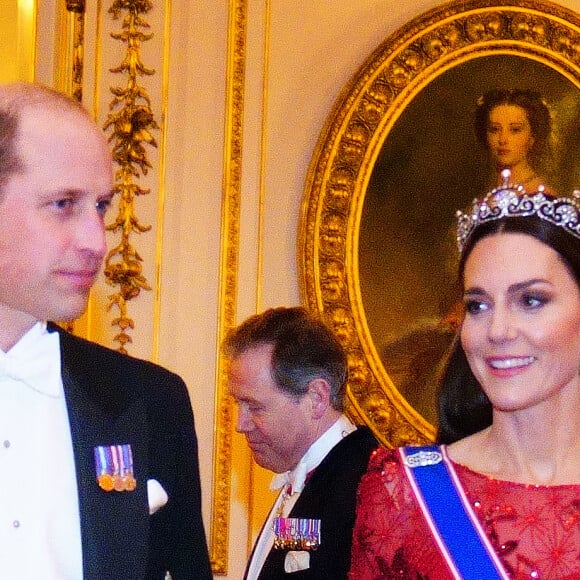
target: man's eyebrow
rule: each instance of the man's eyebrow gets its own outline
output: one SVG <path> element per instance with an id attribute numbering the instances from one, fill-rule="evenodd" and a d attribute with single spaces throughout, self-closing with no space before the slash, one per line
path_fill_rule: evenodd
<path id="1" fill-rule="evenodd" d="M 48 198 L 59 197 L 78 197 L 83 195 L 83 190 L 78 188 L 70 188 L 65 187 L 52 190 L 47 190 L 43 192 L 43 196 Z"/>

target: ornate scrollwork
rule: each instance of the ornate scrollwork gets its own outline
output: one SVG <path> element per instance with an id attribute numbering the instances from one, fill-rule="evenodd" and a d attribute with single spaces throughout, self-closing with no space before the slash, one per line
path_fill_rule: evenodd
<path id="1" fill-rule="evenodd" d="M 358 242 L 361 214 L 367 185 L 385 133 L 400 115 L 406 103 L 443 70 L 477 56 L 508 53 L 534 59 L 540 58 L 570 78 L 580 79 L 580 20 L 577 14 L 551 3 L 532 0 L 467 0 L 463 2 L 450 2 L 425 13 L 407 24 L 377 48 L 346 87 L 326 123 L 311 163 L 303 200 L 298 249 L 299 267 L 303 300 L 310 309 L 319 311 L 335 330 L 348 352 L 350 371 L 348 411 L 358 420 L 369 424 L 385 445 L 393 446 L 426 442 L 434 437 L 434 428 L 401 396 L 380 359 L 369 332 L 361 299 L 358 268 Z"/>
<path id="2" fill-rule="evenodd" d="M 118 214 L 114 222 L 106 227 L 111 232 L 121 231 L 121 240 L 106 256 L 104 273 L 108 283 L 119 288 L 117 292 L 109 297 L 109 308 L 115 305 L 119 310 L 119 316 L 112 321 L 112 326 L 118 326 L 120 331 L 113 339 L 120 344 L 119 351 L 126 353 L 126 344 L 133 340 L 126 330 L 134 327 L 134 321 L 127 315 L 127 302 L 138 296 L 141 290 L 152 290 L 142 272 L 142 259 L 130 240 L 131 234 L 149 231 L 152 227 L 142 225 L 134 212 L 136 196 L 148 194 L 150 190 L 142 187 L 135 182 L 141 174 L 146 175 L 151 165 L 148 158 L 146 146 L 158 146 L 151 130 L 158 129 L 152 110 L 149 96 L 145 88 L 138 84 L 139 75 L 153 75 L 155 71 L 146 67 L 141 60 L 141 44 L 154 36 L 141 31 L 150 26 L 141 16 L 151 10 L 152 4 L 147 0 L 115 0 L 109 10 L 114 20 L 118 19 L 122 12 L 126 12 L 122 25 L 122 32 L 110 35 L 126 44 L 125 55 L 120 65 L 110 70 L 115 73 L 127 73 L 126 87 L 111 87 L 114 98 L 110 104 L 110 111 L 104 126 L 104 130 L 113 130 L 109 140 L 113 142 L 112 152 L 114 160 L 119 167 L 115 174 L 115 192 L 120 194 Z"/>

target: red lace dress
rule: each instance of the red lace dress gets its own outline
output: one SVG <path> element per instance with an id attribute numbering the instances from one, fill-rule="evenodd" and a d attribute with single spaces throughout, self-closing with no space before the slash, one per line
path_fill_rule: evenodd
<path id="1" fill-rule="evenodd" d="M 537 579 L 580 580 L 580 485 L 544 486 L 527 485 L 498 480 L 475 472 L 464 466 L 452 463 L 468 498 L 510 577 L 519 580 L 532 578 Z M 379 449 L 371 457 L 367 474 L 362 479 L 358 493 L 357 517 L 354 531 L 350 580 L 398 579 L 403 580 L 448 580 L 452 577 L 438 549 L 413 495 L 396 451 Z"/>

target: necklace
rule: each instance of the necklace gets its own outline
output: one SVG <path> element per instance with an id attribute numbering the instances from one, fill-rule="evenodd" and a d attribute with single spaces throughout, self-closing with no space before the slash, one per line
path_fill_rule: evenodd
<path id="1" fill-rule="evenodd" d="M 512 175 L 511 184 L 516 185 L 520 185 L 524 187 L 524 188 L 535 179 L 539 176 L 534 172 L 528 175 L 525 179 L 514 179 Z M 504 181 L 500 180 L 496 187 L 505 187 L 506 183 Z M 500 176 L 501 178 L 501 173 Z"/>

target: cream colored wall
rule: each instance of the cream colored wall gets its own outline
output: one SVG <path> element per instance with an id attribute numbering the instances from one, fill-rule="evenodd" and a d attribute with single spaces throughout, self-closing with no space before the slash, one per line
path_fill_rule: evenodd
<path id="1" fill-rule="evenodd" d="M 0 68 L 0 83 L 9 82 L 15 80 L 33 80 L 35 19 L 36 13 L 36 0 L 0 0 L 0 55 L 5 55 L 10 58 L 3 58 Z"/>
<path id="2" fill-rule="evenodd" d="M 209 535 L 212 516 L 215 430 L 215 409 L 220 276 L 220 247 L 227 137 L 224 133 L 229 110 L 226 105 L 228 32 L 237 23 L 246 28 L 243 133 L 241 144 L 241 215 L 237 304 L 237 321 L 270 306 L 299 304 L 300 300 L 296 261 L 296 241 L 300 206 L 308 165 L 321 129 L 340 90 L 377 45 L 407 21 L 439 3 L 432 0 L 312 0 L 304 3 L 293 0 L 229 2 L 177 0 L 153 1 L 154 9 L 144 18 L 151 24 L 155 37 L 143 46 L 143 62 L 157 72 L 139 80 L 148 90 L 161 129 L 156 135 L 160 147 L 150 153 L 154 168 L 143 181 L 153 192 L 138 199 L 136 213 L 142 222 L 153 226 L 151 231 L 132 238 L 144 261 L 144 273 L 154 291 L 144 292 L 129 305 L 129 315 L 134 319 L 133 344 L 128 346 L 130 354 L 154 360 L 181 374 L 188 383 L 197 423 L 202 471 L 204 516 Z M 229 533 L 228 578 L 241 579 L 250 546 L 272 498 L 267 488 L 270 475 L 253 466 L 243 439 L 234 435 Z M 110 2 L 88 2 L 85 66 L 85 100 L 103 124 L 111 97 L 109 87 L 122 81 L 108 69 L 118 64 L 124 47 L 108 35 L 120 27 L 106 12 Z M 39 0 L 39 42 L 37 79 L 56 84 L 59 60 L 53 54 L 60 41 L 59 12 L 63 3 L 56 0 Z M 106 312 L 107 296 L 115 290 L 101 282 L 95 291 L 87 326 L 90 337 L 112 347 L 115 331 L 110 324 L 116 312 Z M 578 9 L 578 0 L 562 0 L 561 5 Z M 118 238 L 110 235 L 111 246 Z"/>

